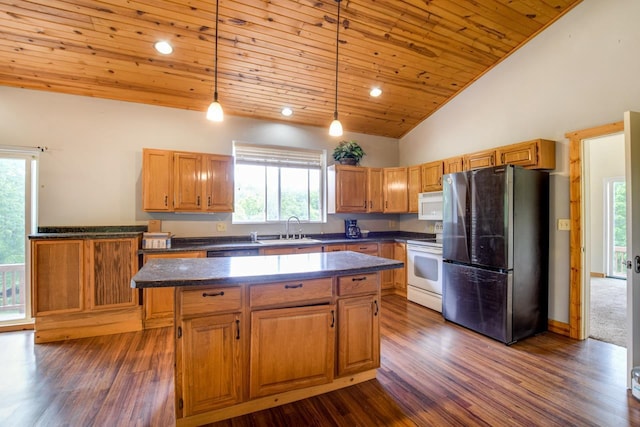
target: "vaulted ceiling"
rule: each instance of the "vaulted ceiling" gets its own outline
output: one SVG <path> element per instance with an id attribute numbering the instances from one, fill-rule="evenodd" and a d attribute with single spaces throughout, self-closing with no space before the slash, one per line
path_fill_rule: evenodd
<path id="1" fill-rule="evenodd" d="M 215 0 L 9 0 L 0 2 L 0 85 L 37 89 L 202 111 L 203 117 L 214 93 Z M 339 39 L 338 111 L 344 130 L 398 138 L 405 134 L 450 99 L 581 1 L 577 0 L 342 0 Z M 334 111 L 337 4 L 336 0 L 219 0 L 218 93 L 226 114 L 324 127 L 329 127 Z M 152 47 L 157 40 L 167 40 L 175 47 L 172 55 L 159 55 Z M 368 94 L 373 86 L 381 87 L 383 94 L 375 99 Z M 293 109 L 294 114 L 286 119 L 280 112 L 285 105 Z"/>

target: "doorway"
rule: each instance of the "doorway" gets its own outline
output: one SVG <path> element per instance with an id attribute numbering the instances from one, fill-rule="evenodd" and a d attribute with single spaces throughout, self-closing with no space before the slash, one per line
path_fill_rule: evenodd
<path id="1" fill-rule="evenodd" d="M 10 151 L 6 151 L 0 148 L 0 328 L 4 329 L 14 325 L 19 325 L 31 322 L 29 279 L 29 259 L 28 234 L 32 233 L 33 217 L 35 210 L 34 186 L 37 156 Z"/>
<path id="2" fill-rule="evenodd" d="M 626 348 L 626 211 L 625 172 L 625 144 L 623 132 L 583 139 L 584 167 L 584 178 L 585 268 L 585 336 Z"/>

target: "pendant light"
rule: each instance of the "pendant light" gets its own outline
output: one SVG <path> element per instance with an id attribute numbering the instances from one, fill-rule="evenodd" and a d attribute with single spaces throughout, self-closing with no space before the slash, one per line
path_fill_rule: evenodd
<path id="1" fill-rule="evenodd" d="M 214 74 L 214 97 L 213 101 L 209 106 L 207 111 L 206 118 L 211 121 L 218 122 L 222 122 L 224 117 L 222 106 L 218 101 L 217 82 L 218 49 L 218 24 L 219 6 L 219 2 L 220 1 L 216 0 L 216 10 L 215 17 L 216 21 L 215 32 L 215 51 Z"/>
<path id="2" fill-rule="evenodd" d="M 329 136 L 342 136 L 343 132 L 342 126 L 338 118 L 338 59 L 339 37 L 339 29 L 341 24 L 340 19 L 340 4 L 341 0 L 335 0 L 338 4 L 337 26 L 336 37 L 336 52 L 335 75 L 335 100 L 334 115 L 334 119 L 331 123 L 329 131 Z"/>

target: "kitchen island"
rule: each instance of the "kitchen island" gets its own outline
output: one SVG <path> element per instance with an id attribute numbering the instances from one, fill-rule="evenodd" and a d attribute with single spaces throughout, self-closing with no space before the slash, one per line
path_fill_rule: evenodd
<path id="1" fill-rule="evenodd" d="M 176 425 L 181 426 L 200 425 L 280 405 L 335 390 L 375 378 L 380 359 L 379 315 L 380 309 L 380 271 L 403 267 L 403 262 L 352 252 L 338 252 L 244 257 L 152 259 L 132 278 L 132 288 L 175 287 L 175 393 Z"/>

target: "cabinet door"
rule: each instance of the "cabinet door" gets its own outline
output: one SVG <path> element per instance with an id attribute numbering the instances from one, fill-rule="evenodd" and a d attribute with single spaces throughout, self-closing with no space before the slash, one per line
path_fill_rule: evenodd
<path id="1" fill-rule="evenodd" d="M 124 239 L 97 239 L 85 241 L 85 246 L 88 256 L 88 290 L 89 296 L 88 301 L 90 309 L 95 309 L 134 306 L 138 303 L 138 291 L 130 286 L 131 279 L 138 269 L 137 253 L 139 240 L 135 238 L 126 238 Z"/>
<path id="2" fill-rule="evenodd" d="M 408 210 L 408 199 L 407 176 L 407 168 L 402 167 L 398 168 L 384 168 L 383 173 L 384 213 L 406 213 Z"/>
<path id="3" fill-rule="evenodd" d="M 405 267 L 393 270 L 394 274 L 394 288 L 399 291 L 400 294 L 406 294 L 407 279 L 406 268 L 406 246 L 404 243 L 396 242 L 394 245 L 394 253 L 393 258 L 396 260 L 401 261 L 405 263 Z"/>
<path id="4" fill-rule="evenodd" d="M 367 169 L 362 167 L 350 166 L 340 166 L 336 165 L 336 177 L 335 175 L 336 212 L 350 213 L 359 212 L 366 212 L 367 196 Z"/>
<path id="5" fill-rule="evenodd" d="M 344 248 L 346 248 L 345 244 L 331 244 L 329 245 L 325 245 L 323 248 L 323 252 L 337 252 L 347 250 Z"/>
<path id="6" fill-rule="evenodd" d="M 418 213 L 418 195 L 422 190 L 422 185 L 421 166 L 413 166 L 408 168 L 408 212 L 413 213 Z"/>
<path id="7" fill-rule="evenodd" d="M 31 278 L 32 300 L 32 311 L 35 316 L 83 311 L 84 265 L 84 249 L 82 240 L 38 240 L 31 243 L 32 253 L 31 257 L 32 269 Z"/>
<path id="8" fill-rule="evenodd" d="M 234 206 L 234 170 L 233 157 L 229 156 L 215 155 L 206 155 L 204 158 L 206 174 L 205 177 L 205 199 L 203 204 L 205 210 L 213 212 L 233 212 Z"/>
<path id="9" fill-rule="evenodd" d="M 421 165 L 422 188 L 422 192 L 438 191 L 442 189 L 443 161 L 435 161 L 437 162 L 432 162 Z M 416 201 L 416 213 L 417 211 L 417 199 Z"/>
<path id="10" fill-rule="evenodd" d="M 536 140 L 499 148 L 497 151 L 497 158 L 500 165 L 509 164 L 518 165 L 524 167 L 529 167 L 536 166 L 538 158 L 537 153 L 537 147 Z"/>
<path id="11" fill-rule="evenodd" d="M 377 256 L 378 254 L 378 243 L 369 242 L 367 243 L 361 243 L 345 244 L 345 250 L 357 252 Z"/>
<path id="12" fill-rule="evenodd" d="M 338 362 L 337 367 L 338 377 L 380 367 L 379 307 L 378 294 L 359 297 L 345 298 L 338 300 Z"/>
<path id="13" fill-rule="evenodd" d="M 143 149 L 143 158 L 142 175 L 143 209 L 146 211 L 173 211 L 172 172 L 173 153 L 170 151 L 150 149 Z"/>
<path id="14" fill-rule="evenodd" d="M 394 270 L 384 270 L 380 272 L 381 278 L 381 287 L 383 290 L 388 289 L 392 289 L 394 286 Z M 379 256 L 385 258 L 390 259 L 394 259 L 394 243 L 379 243 Z"/>
<path id="15" fill-rule="evenodd" d="M 496 166 L 496 150 L 488 150 L 464 155 L 464 170 L 471 170 L 494 166 Z"/>
<path id="16" fill-rule="evenodd" d="M 383 212 L 383 173 L 381 168 L 367 168 L 367 200 L 368 198 L 367 212 L 373 213 L 374 212 Z"/>
<path id="17" fill-rule="evenodd" d="M 464 170 L 464 163 L 462 157 L 454 157 L 443 160 L 443 164 L 444 168 L 443 174 L 455 173 L 460 172 Z"/>
<path id="18" fill-rule="evenodd" d="M 176 152 L 174 155 L 174 176 L 173 180 L 174 184 L 174 209 L 177 211 L 189 211 L 193 212 L 202 210 L 202 155 L 195 153 L 186 153 Z"/>
<path id="19" fill-rule="evenodd" d="M 314 306 L 255 311 L 251 313 L 250 393 L 251 398 L 332 382 L 334 374 L 336 313 L 333 305 Z"/>
<path id="20" fill-rule="evenodd" d="M 181 321 L 182 337 L 176 340 L 176 375 L 182 375 L 176 380 L 180 387 L 177 391 L 177 407 L 180 414 L 180 399 L 182 399 L 184 416 L 189 416 L 241 402 L 242 398 L 242 373 L 245 369 L 242 364 L 241 316 L 240 312 L 195 318 Z"/>
<path id="21" fill-rule="evenodd" d="M 147 288 L 143 289 L 143 299 L 144 325 L 145 329 L 157 327 L 173 326 L 174 308 L 174 287 L 167 288 Z M 144 263 L 153 258 L 202 258 L 206 256 L 206 252 L 201 251 L 195 252 L 172 252 L 153 254 L 144 254 Z"/>

